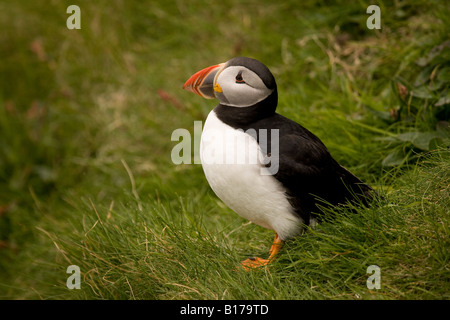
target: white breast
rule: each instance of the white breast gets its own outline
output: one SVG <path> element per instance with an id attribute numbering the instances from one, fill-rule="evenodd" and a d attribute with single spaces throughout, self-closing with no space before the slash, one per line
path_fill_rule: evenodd
<path id="1" fill-rule="evenodd" d="M 274 230 L 283 240 L 299 234 L 303 220 L 295 214 L 285 195 L 286 190 L 280 182 L 272 176 L 265 172 L 266 168 L 260 164 L 261 151 L 257 141 L 242 130 L 237 130 L 225 124 L 217 118 L 215 112 L 211 111 L 205 123 L 200 144 L 200 155 L 205 175 L 212 189 L 223 202 L 239 215 L 263 227 Z"/>

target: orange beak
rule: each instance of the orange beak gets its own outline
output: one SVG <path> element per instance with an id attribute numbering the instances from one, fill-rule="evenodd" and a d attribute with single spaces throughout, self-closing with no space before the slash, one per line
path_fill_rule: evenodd
<path id="1" fill-rule="evenodd" d="M 220 72 L 219 71 L 223 68 L 224 64 L 220 64 L 208 67 L 197 72 L 188 79 L 184 85 L 183 89 L 190 91 L 199 95 L 207 99 L 212 99 L 216 98 L 214 92 L 215 91 L 221 91 L 220 87 L 215 82 L 217 76 Z"/>

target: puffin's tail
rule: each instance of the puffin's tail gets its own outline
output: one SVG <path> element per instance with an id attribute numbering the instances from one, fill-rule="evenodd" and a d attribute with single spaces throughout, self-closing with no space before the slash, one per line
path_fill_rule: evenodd
<path id="1" fill-rule="evenodd" d="M 352 202 L 359 203 L 367 207 L 371 201 L 377 196 L 377 193 L 372 187 L 365 183 L 344 167 L 341 166 L 340 175 L 341 179 L 343 183 L 346 187 L 348 191 L 348 195 L 346 198 Z"/>

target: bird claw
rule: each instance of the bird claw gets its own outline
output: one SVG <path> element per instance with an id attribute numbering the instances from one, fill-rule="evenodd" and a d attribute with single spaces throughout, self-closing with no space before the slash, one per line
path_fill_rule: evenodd
<path id="1" fill-rule="evenodd" d="M 257 257 L 252 257 L 250 258 L 245 260 L 241 262 L 241 265 L 245 271 L 249 271 L 266 266 L 270 263 L 270 260 L 268 259 L 264 259 Z"/>

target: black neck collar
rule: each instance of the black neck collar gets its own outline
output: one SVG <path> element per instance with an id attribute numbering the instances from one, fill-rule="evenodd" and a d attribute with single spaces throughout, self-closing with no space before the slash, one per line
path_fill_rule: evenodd
<path id="1" fill-rule="evenodd" d="M 267 98 L 263 100 L 252 106 L 246 107 L 235 107 L 219 104 L 214 110 L 218 118 L 225 123 L 236 129 L 243 129 L 245 130 L 252 126 L 250 125 L 259 120 L 272 116 L 275 112 L 277 105 L 278 99 L 277 90 L 275 89 Z"/>

